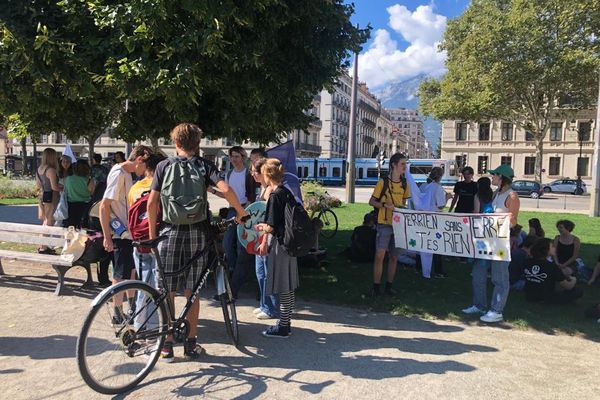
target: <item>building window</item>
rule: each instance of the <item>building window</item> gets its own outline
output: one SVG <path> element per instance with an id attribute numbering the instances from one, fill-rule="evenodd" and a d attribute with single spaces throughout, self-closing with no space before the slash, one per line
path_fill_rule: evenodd
<path id="1" fill-rule="evenodd" d="M 536 157 L 525 157 L 524 174 L 525 175 L 534 175 L 535 171 L 535 165 Z"/>
<path id="2" fill-rule="evenodd" d="M 456 140 L 459 141 L 466 141 L 467 139 L 467 123 L 461 122 L 463 123 L 457 123 L 456 128 Z"/>
<path id="3" fill-rule="evenodd" d="M 502 141 L 512 141 L 513 139 L 513 124 L 511 123 L 502 123 L 501 128 L 501 137 Z"/>
<path id="4" fill-rule="evenodd" d="M 512 166 L 512 157 L 510 156 L 502 156 L 501 159 L 501 165 L 505 165 Z"/>
<path id="5" fill-rule="evenodd" d="M 477 169 L 477 173 L 480 175 L 485 174 L 487 170 L 488 157 L 486 156 L 479 156 L 478 159 Z"/>
<path id="6" fill-rule="evenodd" d="M 559 157 L 550 157 L 549 162 L 549 175 L 554 176 L 559 175 L 560 173 L 560 166 L 561 158 Z"/>
<path id="7" fill-rule="evenodd" d="M 579 124 L 578 141 L 588 141 L 590 140 L 591 132 L 591 122 L 580 122 Z"/>
<path id="8" fill-rule="evenodd" d="M 479 140 L 482 141 L 486 141 L 490 140 L 490 123 L 480 123 L 479 126 Z"/>
<path id="9" fill-rule="evenodd" d="M 589 158 L 585 157 L 578 157 L 577 170 L 577 175 L 580 176 L 588 176 Z"/>
<path id="10" fill-rule="evenodd" d="M 562 123 L 560 122 L 553 122 L 552 124 L 551 122 L 550 133 L 550 141 L 561 141 L 562 139 Z"/>
<path id="11" fill-rule="evenodd" d="M 525 140 L 528 141 L 534 141 L 534 134 L 532 132 L 528 131 L 526 131 L 525 134 Z"/>

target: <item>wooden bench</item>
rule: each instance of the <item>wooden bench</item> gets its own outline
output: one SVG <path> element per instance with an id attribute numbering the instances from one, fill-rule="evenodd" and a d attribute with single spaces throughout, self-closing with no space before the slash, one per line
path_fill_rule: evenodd
<path id="1" fill-rule="evenodd" d="M 0 222 L 0 241 L 4 242 L 35 245 L 44 245 L 54 247 L 64 247 L 66 228 L 26 224 Z M 51 265 L 58 275 L 58 281 L 54 294 L 59 295 L 64 294 L 64 277 L 68 270 L 77 266 L 85 268 L 87 272 L 87 280 L 84 286 L 93 284 L 90 265 L 82 265 L 77 263 L 77 261 L 69 262 L 57 255 L 41 254 L 21 251 L 9 250 L 0 250 L 0 275 L 4 275 L 2 264 L 3 259 L 24 261 L 41 264 L 47 264 Z"/>

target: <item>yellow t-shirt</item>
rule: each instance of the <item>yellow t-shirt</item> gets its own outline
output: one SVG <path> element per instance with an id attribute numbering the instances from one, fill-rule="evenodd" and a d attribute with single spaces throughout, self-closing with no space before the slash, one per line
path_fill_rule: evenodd
<path id="1" fill-rule="evenodd" d="M 145 178 L 135 183 L 131 188 L 128 194 L 128 206 L 131 207 L 135 201 L 139 199 L 144 192 L 150 191 L 151 186 L 153 179 L 146 176 Z"/>
<path id="2" fill-rule="evenodd" d="M 406 183 L 406 188 L 405 190 L 401 182 L 394 182 L 388 179 L 388 190 L 382 194 L 384 186 L 384 180 L 380 178 L 375 187 L 372 196 L 383 203 L 392 204 L 397 207 L 404 207 L 406 204 L 406 199 L 410 198 L 410 189 Z M 378 216 L 378 223 L 391 225 L 392 223 L 393 210 L 383 207 L 379 209 Z"/>

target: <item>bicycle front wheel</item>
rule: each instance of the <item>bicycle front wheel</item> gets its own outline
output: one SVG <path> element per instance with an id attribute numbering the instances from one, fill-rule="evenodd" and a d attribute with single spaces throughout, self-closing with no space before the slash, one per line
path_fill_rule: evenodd
<path id="1" fill-rule="evenodd" d="M 232 343 L 237 347 L 239 343 L 239 332 L 237 316 L 235 302 L 230 285 L 228 274 L 224 267 L 220 266 L 217 269 L 216 279 L 219 292 L 224 291 L 219 296 L 223 313 L 226 331 Z"/>
<path id="2" fill-rule="evenodd" d="M 92 303 L 92 308 L 84 322 L 77 343 L 77 359 L 81 376 L 91 389 L 104 394 L 119 394 L 132 389 L 147 376 L 157 362 L 167 331 L 167 312 L 165 303 L 159 301 L 159 293 L 152 287 L 142 282 L 126 281 L 104 290 Z"/>
<path id="3" fill-rule="evenodd" d="M 329 239 L 334 237 L 336 235 L 338 228 L 338 220 L 336 215 L 331 209 L 327 209 L 320 212 L 317 217 L 322 221 L 323 227 L 320 233 L 321 237 Z"/>

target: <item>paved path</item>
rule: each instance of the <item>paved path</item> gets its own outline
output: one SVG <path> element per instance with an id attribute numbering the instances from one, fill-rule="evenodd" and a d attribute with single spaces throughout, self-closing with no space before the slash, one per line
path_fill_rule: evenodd
<path id="1" fill-rule="evenodd" d="M 378 398 L 431 399 L 597 399 L 600 392 L 598 365 L 600 346 L 586 339 L 496 327 L 404 318 L 352 309 L 304 302 L 299 302 L 293 325 L 293 336 L 287 340 L 263 338 L 259 333 L 266 326 L 265 322 L 256 320 L 250 312 L 256 304 L 251 298 L 241 299 L 238 310 L 241 326 L 242 349 L 238 350 L 227 343 L 220 309 L 206 299 L 201 300 L 200 342 L 208 352 L 199 362 L 159 364 L 136 390 L 118 398 L 139 399 L 207 398 L 214 399 L 245 399 L 256 398 L 279 399 L 317 398 L 330 399 Z M 106 398 L 91 391 L 80 378 L 74 356 L 78 333 L 94 292 L 77 291 L 61 298 L 52 294 L 55 278 L 48 267 L 4 263 L 7 273 L 17 275 L 0 278 L 0 385 L 3 399 L 87 399 Z M 174 353 L 182 355 L 179 346 Z"/>

